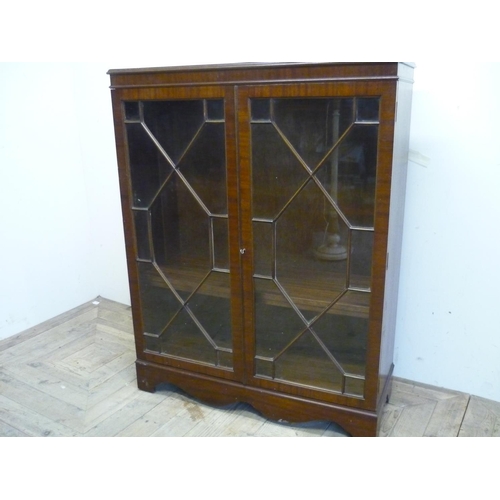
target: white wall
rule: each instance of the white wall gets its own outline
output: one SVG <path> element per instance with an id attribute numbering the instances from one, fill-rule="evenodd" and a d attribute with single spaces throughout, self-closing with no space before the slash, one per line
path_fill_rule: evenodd
<path id="1" fill-rule="evenodd" d="M 500 401 L 500 330 L 496 323 L 496 286 L 500 281 L 498 241 L 494 234 L 500 220 L 500 202 L 496 190 L 500 183 L 499 126 L 496 121 L 500 113 L 500 64 L 467 64 L 466 70 L 455 64 L 446 65 L 417 61 L 415 80 L 410 145 L 412 152 L 410 161 L 395 358 L 397 376 L 467 392 Z M 129 300 L 107 71 L 110 67 L 180 64 L 166 59 L 154 62 L 32 65 L 0 65 L 0 271 L 1 275 L 0 338 L 10 336 L 99 295 L 128 304 Z M 184 60 L 185 65 L 202 61 Z M 237 61 L 219 58 L 217 62 Z"/>
<path id="2" fill-rule="evenodd" d="M 108 78 L 106 64 L 4 64 L 0 65 L 0 263 L 1 289 L 0 312 L 0 339 L 19 332 L 101 295 L 125 303 L 130 303 L 127 280 L 117 172 Z"/>
<path id="3" fill-rule="evenodd" d="M 0 338 L 7 337 L 87 301 L 99 293 L 92 256 L 93 237 L 86 193 L 86 177 L 77 132 L 78 124 L 71 67 L 63 64 L 1 64 L 0 70 Z"/>
<path id="4" fill-rule="evenodd" d="M 500 280 L 500 127 L 498 119 L 500 115 L 500 63 L 435 64 L 420 60 L 416 65 L 410 143 L 411 150 L 407 191 L 404 239 L 395 357 L 395 375 L 408 379 L 463 391 L 500 401 L 500 339 L 498 287 Z"/>
<path id="5" fill-rule="evenodd" d="M 83 165 L 91 238 L 91 248 L 96 284 L 99 295 L 124 303 L 130 304 L 119 189 L 110 92 L 107 72 L 110 67 L 106 64 L 71 64 L 74 79 L 73 83 L 78 124 L 77 130 L 79 139 L 81 160 Z"/>

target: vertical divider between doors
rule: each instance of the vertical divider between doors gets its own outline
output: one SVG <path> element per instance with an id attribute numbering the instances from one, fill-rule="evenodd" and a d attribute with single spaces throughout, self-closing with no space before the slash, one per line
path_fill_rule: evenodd
<path id="1" fill-rule="evenodd" d="M 237 86 L 235 94 L 235 103 L 237 111 L 238 166 L 239 177 L 240 211 L 240 249 L 245 249 L 240 254 L 243 289 L 243 295 L 244 313 L 243 317 L 244 331 L 244 348 L 245 384 L 253 378 L 253 370 L 255 343 L 253 281 L 253 259 L 252 212 L 251 153 L 251 136 L 249 106 L 249 87 L 243 87 Z"/>
<path id="2" fill-rule="evenodd" d="M 232 320 L 233 352 L 234 369 L 237 380 L 244 383 L 246 379 L 246 371 L 244 359 L 244 308 L 243 279 L 240 250 L 241 244 L 240 181 L 239 155 L 238 146 L 237 99 L 237 87 L 227 86 L 225 90 L 226 114 L 226 145 L 227 167 L 228 209 L 231 293 Z"/>

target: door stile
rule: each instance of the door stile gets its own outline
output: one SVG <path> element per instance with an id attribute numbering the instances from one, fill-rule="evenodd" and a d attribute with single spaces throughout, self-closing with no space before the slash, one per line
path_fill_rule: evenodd
<path id="1" fill-rule="evenodd" d="M 393 159 L 394 133 L 394 123 L 396 116 L 396 82 L 392 81 L 374 83 L 375 90 L 380 94 L 380 120 L 378 141 L 377 176 L 375 199 L 374 241 L 371 277 L 370 328 L 368 339 L 365 397 L 368 407 L 375 408 L 379 402 L 378 397 L 388 377 L 392 376 L 392 367 L 384 367 L 380 365 L 381 354 L 387 347 L 383 321 L 384 317 L 387 267 L 387 256 L 389 233 L 389 223 Z"/>
<path id="2" fill-rule="evenodd" d="M 240 211 L 241 196 L 240 191 L 240 181 L 239 162 L 237 112 L 236 114 L 237 98 L 234 86 L 226 86 L 225 90 L 226 130 L 226 153 L 227 175 L 228 208 L 229 228 L 229 252 L 231 287 L 231 316 L 233 347 L 233 363 L 235 379 L 243 383 L 246 383 L 246 373 L 244 335 L 244 302 L 243 293 L 242 260 L 243 256 L 240 252 L 241 245 L 240 222 L 241 218 Z"/>
<path id="3" fill-rule="evenodd" d="M 235 102 L 237 112 L 236 121 L 237 125 L 238 163 L 239 179 L 240 207 L 240 238 L 239 251 L 241 262 L 242 294 L 243 306 L 244 357 L 242 358 L 245 366 L 245 383 L 249 383 L 253 379 L 254 369 L 255 343 L 254 330 L 255 332 L 254 317 L 253 274 L 253 257 L 252 210 L 251 153 L 251 142 L 249 98 L 246 93 L 247 87 L 236 87 Z"/>

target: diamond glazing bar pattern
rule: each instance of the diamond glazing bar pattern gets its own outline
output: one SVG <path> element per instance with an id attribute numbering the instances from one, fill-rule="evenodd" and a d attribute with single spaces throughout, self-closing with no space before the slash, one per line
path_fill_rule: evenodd
<path id="1" fill-rule="evenodd" d="M 139 253 L 138 261 L 148 267 L 140 269 L 141 299 L 151 311 L 156 310 L 154 293 L 147 293 L 153 287 L 163 287 L 163 313 L 156 312 L 157 320 L 145 325 L 144 333 L 148 349 L 168 355 L 191 358 L 214 365 L 221 364 L 221 353 L 232 354 L 231 343 L 226 339 L 214 340 L 223 323 L 228 323 L 229 308 L 223 304 L 219 316 L 224 317 L 215 322 L 208 312 L 214 304 L 199 297 L 201 288 L 215 285 L 222 290 L 225 277 L 212 279 L 213 275 L 228 275 L 230 270 L 216 265 L 216 252 L 224 252 L 224 238 L 217 235 L 214 229 L 214 218 L 227 226 L 227 198 L 225 182 L 224 123 L 223 100 L 200 99 L 187 101 L 135 102 L 124 102 L 130 160 L 136 229 L 136 234 L 147 234 L 148 248 Z M 199 172 L 206 174 L 207 170 L 214 173 L 218 183 L 212 191 L 199 181 Z M 177 328 L 192 347 L 185 352 L 171 338 Z M 186 247 L 187 235 L 195 235 L 199 243 L 195 248 Z M 185 225 L 177 219 L 182 212 L 190 215 Z M 189 273 L 189 280 L 183 279 L 179 270 Z M 141 151 L 137 156 L 140 160 L 134 161 L 136 149 Z M 138 217 L 139 213 L 146 213 L 147 217 Z"/>
<path id="2" fill-rule="evenodd" d="M 280 204 L 274 213 L 267 211 L 270 216 L 263 216 L 261 206 L 266 203 L 254 197 L 253 224 L 272 225 L 270 246 L 271 262 L 271 275 L 254 272 L 255 287 L 264 280 L 271 281 L 302 323 L 303 328 L 272 351 L 271 355 L 265 355 L 258 351 L 255 357 L 257 362 L 271 363 L 271 378 L 276 378 L 276 363 L 296 346 L 305 335 L 310 335 L 325 354 L 330 362 L 341 375 L 340 392 L 348 394 L 347 379 L 364 381 L 363 373 L 352 373 L 322 339 L 324 333 L 314 327 L 334 311 L 336 305 L 353 292 L 370 294 L 370 286 L 354 286 L 351 282 L 351 256 L 353 248 L 353 232 L 365 232 L 373 235 L 373 227 L 350 222 L 350 216 L 343 211 L 338 199 L 330 187 L 334 180 L 325 175 L 333 157 L 346 160 L 348 154 L 355 155 L 359 168 L 366 144 L 355 144 L 357 130 L 362 126 L 376 130 L 378 123 L 378 99 L 346 99 L 328 100 L 312 99 L 299 103 L 303 128 L 298 135 L 287 123 L 300 124 L 301 120 L 286 119 L 293 114 L 294 99 L 268 99 L 253 99 L 251 103 L 252 111 L 252 127 L 254 147 L 253 164 L 254 194 L 260 172 L 265 169 L 273 171 L 269 175 L 278 177 L 283 174 L 272 160 L 264 159 L 265 166 L 259 165 L 259 149 L 265 149 L 265 141 L 276 134 L 295 160 L 294 172 L 284 182 L 289 184 L 281 190 L 288 192 L 287 198 L 280 197 Z M 340 287 L 322 309 L 315 312 L 313 317 L 306 317 L 303 307 L 297 304 L 292 291 L 293 280 L 288 280 L 284 254 L 280 252 L 279 230 L 281 222 L 289 212 L 295 210 L 294 214 L 304 208 L 311 197 L 324 200 L 325 212 L 334 210 L 334 216 L 345 229 L 347 251 L 345 268 L 336 285 Z M 326 106 L 328 120 L 331 105 L 337 109 L 344 107 L 344 121 L 333 142 L 328 138 L 311 154 L 301 142 L 304 137 L 314 139 L 315 130 L 304 131 L 308 117 Z M 324 137 L 332 135 L 327 122 L 320 132 Z M 257 330 L 257 336 L 265 334 Z M 256 315 L 262 314 L 257 307 Z M 351 110 L 345 113 L 346 105 Z M 332 336 L 337 332 L 328 332 Z M 276 138 L 273 143 L 276 148 Z M 314 123 L 318 123 L 314 116 Z"/>

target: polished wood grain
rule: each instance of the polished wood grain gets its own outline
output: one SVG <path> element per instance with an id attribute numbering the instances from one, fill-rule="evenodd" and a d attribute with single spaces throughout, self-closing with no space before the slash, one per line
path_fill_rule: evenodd
<path id="1" fill-rule="evenodd" d="M 217 85 L 259 83 L 290 82 L 323 80 L 337 81 L 358 79 L 412 79 L 413 69 L 411 65 L 402 65 L 395 63 L 268 63 L 261 64 L 247 64 L 217 65 L 135 69 L 123 69 L 109 70 L 112 88 L 133 88 L 165 86 L 174 86 Z"/>
<path id="2" fill-rule="evenodd" d="M 237 403 L 221 408 L 203 403 L 172 385 L 161 384 L 153 394 L 137 389 L 135 369 L 135 350 L 130 307 L 98 297 L 94 300 L 33 328 L 0 342 L 0 437 L 34 436 L 39 437 L 59 436 L 78 437 L 86 436 L 119 437 L 143 436 L 254 437 L 346 437 L 346 431 L 325 419 L 296 425 L 266 418 L 249 404 Z M 391 401 L 383 410 L 378 436 L 382 437 L 411 436 L 499 436 L 500 403 L 457 392 L 395 379 Z"/>

